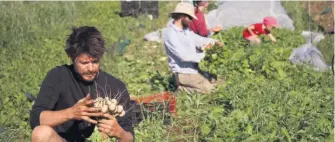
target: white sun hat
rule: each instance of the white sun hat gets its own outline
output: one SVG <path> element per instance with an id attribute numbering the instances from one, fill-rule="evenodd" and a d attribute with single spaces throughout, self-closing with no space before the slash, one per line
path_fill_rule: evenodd
<path id="1" fill-rule="evenodd" d="M 194 19 L 198 20 L 196 16 L 195 15 L 195 10 L 194 6 L 190 3 L 186 2 L 179 2 L 175 8 L 175 10 L 169 14 L 178 13 L 180 13 L 189 15 L 190 16 Z"/>

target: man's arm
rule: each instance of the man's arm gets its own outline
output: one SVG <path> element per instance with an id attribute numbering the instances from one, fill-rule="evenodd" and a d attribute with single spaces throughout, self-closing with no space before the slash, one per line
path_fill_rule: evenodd
<path id="1" fill-rule="evenodd" d="M 206 37 L 210 37 L 209 38 L 213 36 L 215 33 L 216 32 L 212 32 L 209 28 L 208 32 L 208 36 Z"/>
<path id="2" fill-rule="evenodd" d="M 105 114 L 104 115 L 104 119 L 100 120 L 99 121 L 98 125 L 97 123 L 98 129 L 102 134 L 103 135 L 105 134 L 110 137 L 118 139 L 118 141 L 123 142 L 133 142 L 134 140 L 134 132 L 128 130 L 128 131 L 123 128 L 122 127 L 118 122 L 115 117 L 107 113 Z"/>
<path id="3" fill-rule="evenodd" d="M 168 35 L 166 36 L 165 45 L 168 51 L 167 53 L 169 54 L 173 54 L 175 56 L 179 58 L 184 62 L 192 62 L 199 63 L 204 57 L 204 55 L 202 54 L 198 54 L 189 47 L 185 47 L 180 41 L 177 36 L 173 35 Z M 195 34 L 194 32 L 190 31 L 188 31 L 194 34 Z"/>
<path id="4" fill-rule="evenodd" d="M 121 116 L 115 117 L 107 113 L 103 115 L 105 119 L 101 120 L 100 119 L 98 124 L 97 124 L 99 131 L 100 131 L 108 135 L 108 136 L 117 138 L 120 142 L 133 142 L 135 138 L 131 116 L 133 107 L 130 102 L 130 96 L 126 88 L 125 84 L 118 80 L 117 82 L 111 83 L 111 86 L 115 86 L 115 88 L 118 88 L 117 92 L 122 92 L 121 94 L 117 93 L 121 96 L 120 100 L 120 104 L 124 104 L 124 111 L 126 112 L 124 116 Z"/>
<path id="5" fill-rule="evenodd" d="M 133 137 L 132 133 L 125 131 L 123 131 L 120 135 L 119 142 L 133 142 L 134 141 L 134 137 Z"/>
<path id="6" fill-rule="evenodd" d="M 122 96 L 120 100 L 124 105 L 124 111 L 126 111 L 125 115 L 117 119 L 119 123 L 123 130 L 120 135 L 119 141 L 122 142 L 130 142 L 134 141 L 134 132 L 131 115 L 133 112 L 132 110 L 135 104 L 131 104 L 131 101 L 130 96 L 125 84 L 124 83 L 120 83 L 120 89 L 121 89 L 123 93 Z"/>
<path id="7" fill-rule="evenodd" d="M 58 100 L 60 94 L 59 89 L 60 89 L 59 85 L 61 82 L 60 72 L 61 68 L 54 68 L 48 72 L 45 78 L 42 83 L 39 93 L 30 113 L 30 123 L 33 130 L 36 126 L 43 124 L 42 125 L 56 126 L 55 125 L 63 123 L 66 119 L 61 117 L 66 117 L 66 115 L 63 115 L 65 111 L 54 112 L 54 115 L 51 115 L 51 117 L 46 116 L 51 114 L 51 113 L 47 111 L 51 111 Z M 49 121 L 51 122 L 53 123 L 49 123 Z"/>
<path id="8" fill-rule="evenodd" d="M 219 44 L 221 47 L 221 45 L 218 40 L 210 38 L 200 36 L 196 34 L 191 32 L 190 35 L 193 40 L 194 44 L 195 44 L 196 48 L 202 50 L 203 47 L 209 44 Z"/>
<path id="9" fill-rule="evenodd" d="M 46 125 L 52 127 L 54 127 L 66 122 L 70 120 L 70 114 L 69 110 L 71 109 L 63 109 L 65 110 L 55 111 L 48 111 L 46 110 L 41 112 L 40 115 L 40 125 Z M 53 119 L 50 119 L 51 118 Z"/>
<path id="10" fill-rule="evenodd" d="M 90 107 L 89 106 L 94 104 L 94 102 L 91 98 L 89 93 L 86 97 L 80 100 L 73 106 L 69 108 L 63 110 L 57 111 L 42 111 L 40 115 L 40 121 L 41 125 L 47 125 L 53 127 L 63 123 L 70 120 L 85 120 L 91 123 L 95 124 L 98 122 L 95 120 L 93 120 L 88 117 L 93 116 L 101 116 L 102 114 L 98 108 Z M 49 118 L 54 118 L 52 119 Z"/>
<path id="11" fill-rule="evenodd" d="M 90 107 L 88 106 L 94 104 L 94 100 L 91 99 L 90 95 L 89 93 L 86 97 L 80 100 L 73 106 L 69 108 L 63 110 L 57 111 L 45 111 L 41 112 L 40 117 L 40 121 L 41 125 L 47 125 L 53 127 L 61 124 L 67 121 L 72 120 L 85 120 L 96 125 L 97 121 L 89 118 L 91 116 L 101 116 L 102 114 L 98 108 Z M 54 119 L 49 119 L 52 118 Z"/>

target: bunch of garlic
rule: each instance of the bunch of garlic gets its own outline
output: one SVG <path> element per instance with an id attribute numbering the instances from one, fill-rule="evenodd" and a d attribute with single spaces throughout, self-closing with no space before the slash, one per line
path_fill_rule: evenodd
<path id="1" fill-rule="evenodd" d="M 126 112 L 124 111 L 123 106 L 124 105 L 120 105 L 116 99 L 112 99 L 108 97 L 103 98 L 101 97 L 97 97 L 94 104 L 94 107 L 100 108 L 103 113 L 108 113 L 115 116 L 121 116 L 121 117 L 125 115 Z"/>

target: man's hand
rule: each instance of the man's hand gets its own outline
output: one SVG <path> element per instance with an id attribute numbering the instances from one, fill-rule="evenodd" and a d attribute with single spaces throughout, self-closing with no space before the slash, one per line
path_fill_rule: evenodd
<path id="1" fill-rule="evenodd" d="M 79 120 L 85 120 L 91 123 L 96 124 L 97 124 L 97 121 L 90 118 L 91 117 L 98 116 L 102 116 L 102 113 L 101 113 L 99 108 L 90 107 L 90 105 L 94 104 L 94 100 L 91 99 L 90 95 L 89 93 L 86 97 L 78 101 L 74 106 L 69 109 L 70 110 L 69 115 L 70 119 Z"/>
<path id="2" fill-rule="evenodd" d="M 219 47 L 223 47 L 224 45 L 221 41 L 217 41 L 216 43 Z"/>
<path id="3" fill-rule="evenodd" d="M 216 27 L 211 29 L 212 32 L 220 32 L 222 30 L 222 26 L 219 25 L 217 26 Z"/>
<path id="4" fill-rule="evenodd" d="M 202 47 L 203 52 L 204 51 L 214 46 L 210 43 Z"/>
<path id="5" fill-rule="evenodd" d="M 203 52 L 204 51 L 208 49 L 213 47 L 215 45 L 213 44 L 215 43 L 210 43 L 202 47 Z M 215 44 L 219 46 L 219 47 L 223 47 L 224 45 L 222 42 L 218 41 L 216 41 Z"/>
<path id="6" fill-rule="evenodd" d="M 129 141 L 133 141 L 133 137 L 131 133 L 124 130 L 118 123 L 115 117 L 111 115 L 107 114 L 102 115 L 107 119 L 103 119 L 99 121 L 98 122 L 97 126 L 99 131 L 104 133 L 111 137 L 116 137 L 120 141 L 124 141 L 128 142 Z"/>

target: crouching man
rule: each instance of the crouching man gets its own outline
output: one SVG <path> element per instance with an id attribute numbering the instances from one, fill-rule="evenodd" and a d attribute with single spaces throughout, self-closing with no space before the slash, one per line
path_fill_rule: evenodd
<path id="1" fill-rule="evenodd" d="M 98 96 L 105 97 L 107 93 L 113 96 L 117 95 L 121 96 L 119 100 L 120 104 L 124 104 L 124 110 L 130 109 L 130 98 L 125 85 L 122 81 L 103 71 L 99 67 L 99 62 L 103 55 L 105 47 L 105 42 L 100 32 L 94 27 L 85 27 L 74 28 L 66 42 L 66 47 L 65 51 L 72 61 L 72 65 L 63 65 L 55 67 L 48 72 L 41 86 L 39 93 L 30 113 L 30 124 L 33 130 L 32 135 L 32 142 L 57 142 L 74 141 L 78 142 L 85 141 L 93 132 L 96 125 L 102 135 L 116 138 L 121 142 L 132 142 L 134 139 L 134 134 L 130 116 L 131 110 L 121 117 L 115 117 L 106 113 L 102 113 L 99 108 L 93 107 L 94 99 Z M 97 121 L 96 117 L 103 118 Z"/>
<path id="2" fill-rule="evenodd" d="M 180 2 L 175 8 L 174 12 L 170 13 L 173 20 L 174 21 L 170 22 L 166 30 L 164 38 L 164 42 L 166 53 L 168 57 L 168 63 L 170 68 L 174 74 L 178 85 L 178 89 L 182 91 L 186 91 L 190 93 L 196 92 L 203 93 L 209 93 L 215 89 L 215 84 L 213 84 L 205 77 L 200 73 L 199 69 L 198 64 L 205 56 L 204 49 L 202 48 L 211 43 L 211 44 L 215 43 L 222 47 L 223 45 L 222 43 L 216 40 L 210 38 L 202 37 L 189 30 L 188 26 L 192 19 L 197 19 L 194 13 L 194 8 L 192 4 Z"/>

